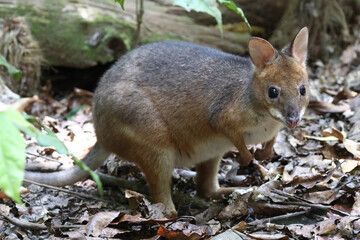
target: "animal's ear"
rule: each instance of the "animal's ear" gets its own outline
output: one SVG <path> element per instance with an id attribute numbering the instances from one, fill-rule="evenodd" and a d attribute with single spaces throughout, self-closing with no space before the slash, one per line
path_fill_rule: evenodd
<path id="1" fill-rule="evenodd" d="M 277 54 L 276 51 L 271 44 L 267 41 L 261 38 L 254 37 L 249 40 L 248 45 L 248 46 L 250 57 L 254 65 L 261 70 L 262 69 L 267 65 L 272 63 L 275 59 Z"/>
<path id="2" fill-rule="evenodd" d="M 308 42 L 308 29 L 307 27 L 303 27 L 298 33 L 291 44 L 290 48 L 290 52 L 291 56 L 295 58 L 297 61 L 303 65 L 307 64 L 306 63 L 307 54 Z"/>

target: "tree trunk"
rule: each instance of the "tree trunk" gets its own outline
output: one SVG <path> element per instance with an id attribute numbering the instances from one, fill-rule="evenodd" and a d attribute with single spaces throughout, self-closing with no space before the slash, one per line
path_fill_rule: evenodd
<path id="1" fill-rule="evenodd" d="M 26 23 L 25 18 L 21 17 L 11 17 L 3 21 L 3 26 L 4 28 L 2 34 L 0 31 L 0 52 L 7 60 L 7 61 L 21 72 L 21 79 L 16 79 L 9 74 L 5 68 L 0 68 L 0 81 L 2 86 L 0 91 L 0 95 L 3 94 L 0 101 L 9 103 L 9 101 L 1 101 L 5 98 L 13 99 L 14 95 L 8 91 L 7 87 L 16 93 L 22 96 L 32 96 L 38 93 L 40 86 L 41 66 L 43 60 L 40 48 L 38 42 L 33 38 L 28 26 Z"/>
<path id="2" fill-rule="evenodd" d="M 319 59 L 326 60 L 332 57 L 340 55 L 342 50 L 347 45 L 354 40 L 350 33 L 349 27 L 355 20 L 355 16 L 359 15 L 359 5 L 353 0 L 346 0 L 342 1 L 334 0 L 289 0 L 287 8 L 279 24 L 269 40 L 277 46 L 283 46 L 291 41 L 300 28 L 307 26 L 309 29 L 309 57 L 313 60 Z"/>
<path id="3" fill-rule="evenodd" d="M 136 13 L 135 1 L 125 1 L 125 12 L 120 8 L 119 4 L 112 1 L 101 0 L 97 1 L 83 0 L 72 1 L 68 0 L 57 1 L 45 0 L 32 1 L 20 0 L 0 0 L 0 18 L 16 15 L 25 17 L 30 27 L 32 35 L 39 43 L 45 59 L 50 65 L 80 68 L 85 68 L 114 61 L 119 56 L 131 48 L 136 29 Z M 189 17 L 185 15 L 178 16 L 168 12 L 170 6 L 148 0 L 144 0 L 144 6 L 145 10 L 140 34 L 142 43 L 173 39 L 193 42 L 217 48 L 229 52 L 241 54 L 245 53 L 249 34 L 241 35 L 225 31 L 222 39 L 218 29 L 197 24 Z"/>

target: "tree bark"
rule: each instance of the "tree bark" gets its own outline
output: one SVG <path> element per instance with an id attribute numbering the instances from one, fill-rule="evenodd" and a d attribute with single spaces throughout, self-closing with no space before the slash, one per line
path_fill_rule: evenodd
<path id="1" fill-rule="evenodd" d="M 136 28 L 136 10 L 135 1 L 125 1 L 125 11 L 115 2 L 103 0 L 96 1 L 84 0 L 73 1 L 69 0 L 58 1 L 42 0 L 35 1 L 17 0 L 10 1 L 6 0 L 0 0 L 0 18 L 8 17 L 13 15 L 24 16 L 29 24 L 32 34 L 39 43 L 45 59 L 50 65 L 80 68 L 85 68 L 113 61 L 126 51 L 130 49 L 133 44 Z M 225 31 L 222 39 L 218 29 L 197 24 L 187 15 L 175 15 L 169 11 L 170 6 L 149 0 L 145 0 L 143 22 L 141 29 L 141 35 L 142 43 L 173 39 L 197 43 L 217 48 L 231 53 L 244 54 L 246 50 L 249 34 L 245 33 L 241 35 Z"/>
<path id="2" fill-rule="evenodd" d="M 311 60 L 321 59 L 325 61 L 331 57 L 339 56 L 346 45 L 347 46 L 350 42 L 354 41 L 354 37 L 350 35 L 351 31 L 349 26 L 354 25 L 355 18 L 359 13 L 359 4 L 352 0 L 346 0 L 342 1 L 334 0 L 289 0 L 286 10 L 281 20 L 270 39 L 270 42 L 275 44 L 275 46 L 282 47 L 286 44 L 292 41 L 297 32 L 306 25 L 309 29 L 309 50 L 308 54 Z"/>

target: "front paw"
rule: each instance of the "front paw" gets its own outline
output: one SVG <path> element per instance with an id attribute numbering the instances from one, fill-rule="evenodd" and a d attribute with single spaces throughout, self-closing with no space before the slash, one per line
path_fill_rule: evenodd
<path id="1" fill-rule="evenodd" d="M 248 151 L 247 152 L 242 154 L 240 152 L 240 155 L 238 159 L 238 161 L 240 164 L 240 166 L 248 166 L 252 160 L 253 159 L 253 155 Z"/>
<path id="2" fill-rule="evenodd" d="M 270 150 L 266 149 L 257 149 L 254 154 L 254 158 L 261 161 L 269 158 L 273 155 L 273 151 L 271 148 Z"/>

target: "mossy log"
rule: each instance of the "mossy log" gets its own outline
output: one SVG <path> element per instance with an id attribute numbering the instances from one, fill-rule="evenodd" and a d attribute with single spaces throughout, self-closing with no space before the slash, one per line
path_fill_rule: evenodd
<path id="1" fill-rule="evenodd" d="M 119 5 L 112 0 L 100 0 L 96 1 L 84 0 L 61 0 L 57 1 L 51 0 L 39 0 L 35 1 L 19 0 L 0 0 L 0 19 L 16 15 L 25 17 L 30 27 L 31 33 L 39 43 L 44 57 L 49 65 L 79 68 L 85 68 L 113 61 L 126 51 L 131 48 L 136 29 L 136 10 L 135 1 L 125 1 L 125 12 L 121 9 Z M 141 29 L 141 37 L 142 43 L 171 39 L 188 41 L 210 46 L 232 53 L 243 54 L 246 50 L 248 34 L 237 34 L 225 31 L 222 39 L 218 29 L 197 24 L 189 16 L 183 15 L 179 16 L 169 12 L 169 8 L 175 8 L 167 4 L 161 4 L 156 1 L 145 0 L 144 5 L 145 12 L 143 18 L 143 25 Z"/>

